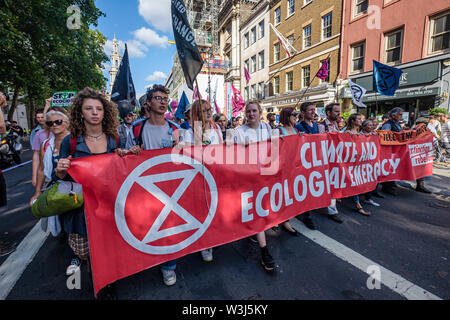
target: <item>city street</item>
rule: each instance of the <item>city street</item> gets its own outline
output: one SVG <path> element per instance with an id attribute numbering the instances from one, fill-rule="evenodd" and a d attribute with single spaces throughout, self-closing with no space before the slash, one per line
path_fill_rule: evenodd
<path id="1" fill-rule="evenodd" d="M 393 300 L 416 299 L 450 299 L 450 167 L 435 166 L 432 178 L 426 180 L 426 185 L 435 193 L 425 194 L 414 191 L 415 182 L 400 182 L 398 196 L 385 195 L 385 199 L 373 198 L 382 205 L 378 208 L 365 204 L 364 208 L 372 212 L 372 217 L 361 216 L 353 209 L 352 199 L 345 199 L 337 205 L 345 223 L 338 224 L 327 217 L 323 210 L 318 210 L 312 215 L 317 231 L 308 230 L 298 219 L 291 220 L 292 225 L 301 232 L 301 237 L 294 237 L 280 229 L 266 231 L 269 249 L 278 264 L 277 272 L 273 275 L 267 274 L 260 265 L 258 247 L 246 238 L 214 249 L 214 262 L 204 263 L 199 252 L 179 259 L 177 269 L 177 284 L 167 288 L 163 283 L 159 267 L 155 267 L 116 282 L 119 300 Z M 81 289 L 68 290 L 65 271 L 69 261 L 64 257 L 65 244 L 59 239 L 51 236 L 43 237 L 38 220 L 32 216 L 28 203 L 34 190 L 31 184 L 31 163 L 4 172 L 8 188 L 8 206 L 0 210 L 0 239 L 18 244 L 17 250 L 8 256 L 0 257 L 0 300 L 93 300 L 92 283 L 85 262 L 82 267 Z M 24 146 L 23 163 L 32 158 L 28 146 Z"/>

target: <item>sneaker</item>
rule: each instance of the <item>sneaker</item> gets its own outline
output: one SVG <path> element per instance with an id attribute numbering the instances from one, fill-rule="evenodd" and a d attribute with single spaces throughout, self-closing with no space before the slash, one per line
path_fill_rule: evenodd
<path id="1" fill-rule="evenodd" d="M 275 267 L 275 262 L 273 258 L 269 253 L 267 247 L 263 247 L 265 248 L 261 248 L 261 262 L 265 270 L 269 272 L 273 271 Z"/>
<path id="2" fill-rule="evenodd" d="M 202 250 L 201 253 L 202 257 L 205 262 L 209 262 L 213 261 L 213 250 L 211 247 L 210 249 Z"/>
<path id="3" fill-rule="evenodd" d="M 77 258 L 73 258 L 70 265 L 67 267 L 66 271 L 66 275 L 69 276 L 74 274 L 80 270 L 81 263 L 79 259 Z"/>
<path id="4" fill-rule="evenodd" d="M 10 254 L 16 250 L 16 243 L 12 243 L 3 241 L 0 241 L 0 257 L 9 255 Z"/>
<path id="5" fill-rule="evenodd" d="M 378 207 L 381 205 L 375 202 L 371 199 L 368 200 L 366 200 L 363 202 L 371 205 L 372 205 L 376 207 Z"/>
<path id="6" fill-rule="evenodd" d="M 161 269 L 162 271 L 164 284 L 167 286 L 171 286 L 175 284 L 176 282 L 176 274 L 174 270 L 169 270 Z"/>

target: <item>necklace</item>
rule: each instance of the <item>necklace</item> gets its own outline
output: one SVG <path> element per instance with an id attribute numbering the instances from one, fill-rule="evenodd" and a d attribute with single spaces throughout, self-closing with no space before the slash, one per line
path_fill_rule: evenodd
<path id="1" fill-rule="evenodd" d="M 104 133 L 102 133 L 98 136 L 95 136 L 85 135 L 85 137 L 91 139 L 89 140 L 93 140 L 98 141 L 102 139 L 104 135 Z"/>

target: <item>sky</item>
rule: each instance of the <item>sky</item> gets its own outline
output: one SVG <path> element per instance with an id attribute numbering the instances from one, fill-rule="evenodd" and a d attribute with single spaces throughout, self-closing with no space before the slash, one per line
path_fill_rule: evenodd
<path id="1" fill-rule="evenodd" d="M 99 18 L 97 29 L 108 39 L 104 47 L 105 52 L 109 57 L 112 52 L 112 41 L 115 35 L 120 44 L 122 56 L 127 43 L 133 80 L 138 98 L 144 94 L 147 86 L 157 83 L 164 83 L 172 68 L 174 57 L 176 53 L 176 46 L 167 42 L 173 39 L 172 23 L 170 13 L 170 0 L 96 0 L 95 5 L 107 16 Z M 110 61 L 104 65 L 104 76 L 109 80 Z"/>

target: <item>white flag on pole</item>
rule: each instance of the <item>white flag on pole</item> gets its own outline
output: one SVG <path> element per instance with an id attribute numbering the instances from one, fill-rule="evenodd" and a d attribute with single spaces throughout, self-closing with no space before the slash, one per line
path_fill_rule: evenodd
<path id="1" fill-rule="evenodd" d="M 298 52 L 289 42 L 289 41 L 285 39 L 281 33 L 270 23 L 269 24 L 269 25 L 275 33 L 281 44 L 285 50 L 287 55 L 289 58 L 294 54 Z"/>
<path id="2" fill-rule="evenodd" d="M 348 82 L 352 95 L 352 99 L 354 104 L 362 108 L 367 108 L 367 107 L 363 102 L 363 98 L 367 90 L 361 86 L 355 83 L 354 83 L 349 79 L 348 78 Z"/>

